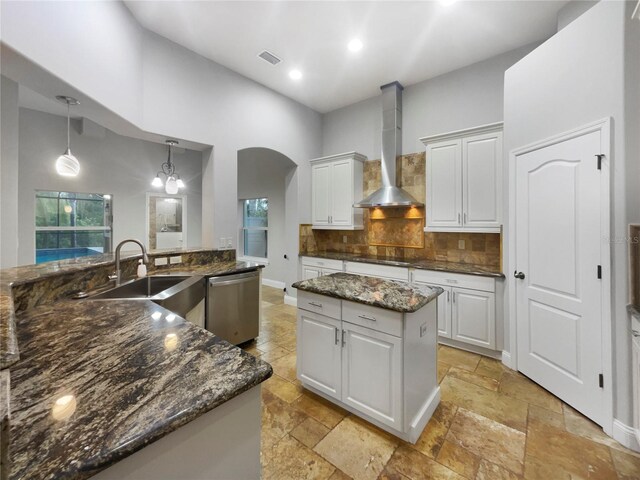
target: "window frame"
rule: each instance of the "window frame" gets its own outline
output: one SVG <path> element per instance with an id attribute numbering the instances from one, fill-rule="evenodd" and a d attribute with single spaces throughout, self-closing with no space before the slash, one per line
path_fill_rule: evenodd
<path id="1" fill-rule="evenodd" d="M 241 211 L 240 220 L 240 225 L 239 246 L 242 253 L 240 258 L 252 261 L 266 265 L 268 264 L 269 246 L 269 207 L 268 209 L 269 202 L 268 197 L 255 197 L 242 199 L 241 198 L 239 207 Z M 246 201 L 264 200 L 267 205 L 267 226 L 259 226 L 245 227 Z M 265 231 L 266 249 L 266 257 L 261 257 L 251 256 L 246 253 L 245 233 L 250 231 Z"/>

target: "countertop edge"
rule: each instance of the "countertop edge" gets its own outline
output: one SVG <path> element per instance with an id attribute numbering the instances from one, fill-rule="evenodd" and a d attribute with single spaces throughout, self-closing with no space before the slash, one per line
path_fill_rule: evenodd
<path id="1" fill-rule="evenodd" d="M 403 261 L 386 260 L 382 259 L 364 258 L 355 254 L 342 253 L 338 252 L 327 252 L 325 253 L 299 253 L 298 257 L 306 257 L 338 260 L 343 261 L 347 261 L 359 263 L 366 263 L 417 269 L 422 270 L 436 271 L 443 272 L 486 277 L 493 278 L 506 278 L 503 272 L 492 272 L 468 271 L 461 269 L 432 266 L 425 266 L 409 260 Z M 457 265 L 468 265 L 473 266 L 473 264 L 462 264 L 454 262 L 441 262 L 444 263 L 449 263 Z M 354 254 L 354 257 L 349 256 Z"/>

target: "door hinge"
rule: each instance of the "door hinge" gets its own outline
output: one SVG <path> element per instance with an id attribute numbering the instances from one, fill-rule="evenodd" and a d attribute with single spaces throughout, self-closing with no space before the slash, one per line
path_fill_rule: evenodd
<path id="1" fill-rule="evenodd" d="M 602 267 L 603 266 L 599 265 L 597 267 L 597 277 L 598 279 L 602 279 Z"/>
<path id="2" fill-rule="evenodd" d="M 605 155 L 603 154 L 597 154 L 595 155 L 597 158 L 597 169 L 600 170 L 601 170 L 602 162 L 602 160 Z"/>
<path id="3" fill-rule="evenodd" d="M 599 374 L 599 387 L 602 388 L 603 388 L 604 384 L 604 381 L 603 374 Z"/>

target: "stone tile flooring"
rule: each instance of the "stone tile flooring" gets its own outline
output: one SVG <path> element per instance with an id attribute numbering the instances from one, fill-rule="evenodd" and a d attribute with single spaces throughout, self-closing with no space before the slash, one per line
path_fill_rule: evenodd
<path id="1" fill-rule="evenodd" d="M 521 374 L 505 368 L 500 362 L 446 346 L 439 346 L 438 378 L 443 400 L 415 446 L 404 442 L 302 388 L 296 378 L 296 353 L 295 308 L 283 304 L 283 293 L 275 288 L 263 287 L 263 317 L 260 337 L 244 348 L 272 364 L 274 376 L 262 385 L 262 462 L 264 479 L 384 479 L 388 480 L 457 479 L 500 480 L 523 479 L 557 480 L 600 479 L 640 479 L 640 454 L 629 451 L 603 433 L 599 427 Z"/>

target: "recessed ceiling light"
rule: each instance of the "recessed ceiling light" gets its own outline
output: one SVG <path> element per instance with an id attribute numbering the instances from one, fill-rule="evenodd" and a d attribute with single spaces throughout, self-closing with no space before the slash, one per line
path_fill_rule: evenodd
<path id="1" fill-rule="evenodd" d="M 445 6 L 449 6 L 455 3 L 456 3 L 457 0 L 439 0 L 442 5 Z"/>
<path id="2" fill-rule="evenodd" d="M 302 78 L 302 73 L 301 71 L 297 69 L 294 69 L 289 72 L 289 74 L 290 78 L 294 80 L 298 80 Z"/>
<path id="3" fill-rule="evenodd" d="M 352 39 L 348 44 L 348 49 L 352 52 L 356 52 L 360 51 L 363 47 L 363 43 L 358 39 Z"/>

